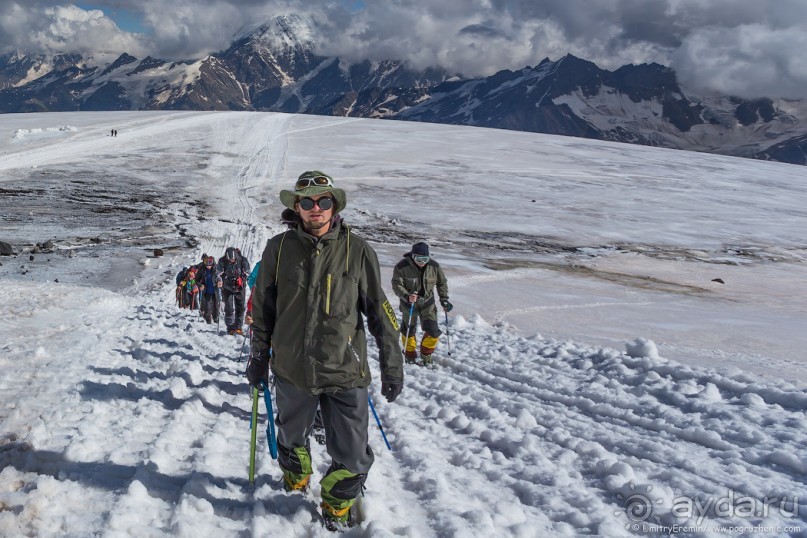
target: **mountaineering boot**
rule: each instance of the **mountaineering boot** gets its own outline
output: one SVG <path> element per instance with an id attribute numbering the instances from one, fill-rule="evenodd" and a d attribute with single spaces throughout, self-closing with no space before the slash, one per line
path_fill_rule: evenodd
<path id="1" fill-rule="evenodd" d="M 431 356 L 434 352 L 439 339 L 427 333 L 423 336 L 420 347 L 420 353 L 423 360 L 424 364 L 427 364 L 426 357 L 430 358 L 428 364 L 432 363 L 431 362 Z"/>
<path id="2" fill-rule="evenodd" d="M 414 364 L 417 358 L 416 343 L 416 338 L 413 336 L 409 336 L 409 338 L 402 334 L 401 338 L 402 344 L 404 351 L 404 356 L 407 364 Z"/>
<path id="3" fill-rule="evenodd" d="M 421 357 L 422 362 L 422 366 L 429 366 L 433 364 L 432 358 L 431 354 L 422 354 Z"/>
<path id="4" fill-rule="evenodd" d="M 283 472 L 283 479 L 284 489 L 288 492 L 296 491 L 307 492 L 309 485 L 310 477 L 312 473 L 311 459 L 308 440 L 305 446 L 297 447 L 293 449 L 289 449 L 279 444 L 278 447 L 278 462 Z"/>
<path id="5" fill-rule="evenodd" d="M 304 494 L 308 491 L 310 480 L 310 474 L 299 474 L 284 470 L 283 475 L 283 482 L 285 491 L 290 492 L 295 491 L 299 491 Z"/>
<path id="6" fill-rule="evenodd" d="M 335 510 L 323 501 L 321 506 L 322 508 L 322 522 L 326 529 L 333 532 L 343 531 L 353 526 L 353 522 L 351 519 L 351 507 L 348 507 L 342 510 Z"/>
<path id="7" fill-rule="evenodd" d="M 332 464 L 328 471 L 321 481 L 321 492 L 322 500 L 321 504 L 323 523 L 325 527 L 332 531 L 345 529 L 356 523 L 356 518 L 352 517 L 353 513 L 351 509 L 362 491 L 367 475 L 354 473 L 337 464 Z"/>
<path id="8" fill-rule="evenodd" d="M 332 517 L 331 510 L 325 506 L 324 500 L 322 506 L 322 523 L 327 529 L 333 532 L 343 531 L 361 524 L 363 519 L 361 504 L 363 501 L 365 486 L 362 484 L 361 491 L 349 508 L 347 514 L 337 518 Z"/>

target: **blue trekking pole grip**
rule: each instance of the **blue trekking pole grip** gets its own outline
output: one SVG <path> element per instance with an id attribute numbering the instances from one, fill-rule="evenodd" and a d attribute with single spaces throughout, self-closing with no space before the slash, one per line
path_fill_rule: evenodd
<path id="1" fill-rule="evenodd" d="M 277 442 L 271 392 L 268 386 L 264 382 L 260 382 L 263 388 L 264 400 L 268 415 L 267 419 L 268 423 L 266 432 L 267 436 L 267 443 L 271 457 L 276 460 L 278 455 Z"/>
<path id="2" fill-rule="evenodd" d="M 375 418 L 377 424 L 379 428 L 384 441 L 388 449 L 392 452 L 392 449 L 384 431 L 383 427 L 381 423 L 378 415 L 373 404 L 372 399 L 368 393 L 368 399 L 369 405 Z"/>

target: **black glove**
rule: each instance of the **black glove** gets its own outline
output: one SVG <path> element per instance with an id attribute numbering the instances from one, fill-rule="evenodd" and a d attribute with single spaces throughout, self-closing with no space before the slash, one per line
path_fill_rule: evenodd
<path id="1" fill-rule="evenodd" d="M 443 308 L 446 312 L 450 312 L 453 308 L 453 305 L 447 300 L 449 299 L 441 299 L 440 303 Z"/>
<path id="2" fill-rule="evenodd" d="M 269 360 L 267 352 L 253 352 L 248 362 L 246 373 L 250 386 L 260 389 L 262 380 L 267 387 L 269 386 L 268 379 Z"/>
<path id="3" fill-rule="evenodd" d="M 381 394 L 386 397 L 388 403 L 392 403 L 399 396 L 401 392 L 403 387 L 403 383 L 382 383 Z"/>

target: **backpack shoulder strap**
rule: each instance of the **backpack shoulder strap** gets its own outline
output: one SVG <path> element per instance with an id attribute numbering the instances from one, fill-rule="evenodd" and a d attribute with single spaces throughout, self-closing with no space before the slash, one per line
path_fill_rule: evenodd
<path id="1" fill-rule="evenodd" d="M 276 266 L 275 283 L 276 287 L 279 279 L 279 269 L 283 243 L 288 232 L 288 231 L 283 233 L 280 244 L 277 259 Z"/>

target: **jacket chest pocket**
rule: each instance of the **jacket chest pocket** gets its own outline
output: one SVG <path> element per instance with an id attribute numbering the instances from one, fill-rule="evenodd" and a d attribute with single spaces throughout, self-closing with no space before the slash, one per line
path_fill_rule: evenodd
<path id="1" fill-rule="evenodd" d="M 329 273 L 324 276 L 322 303 L 325 315 L 333 317 L 342 317 L 352 312 L 356 305 L 358 300 L 358 278 L 344 273 L 336 274 Z"/>
<path id="2" fill-rule="evenodd" d="M 300 261 L 284 269 L 280 269 L 281 273 L 280 278 L 293 286 L 306 288 L 308 285 L 308 271 L 304 261 Z"/>
<path id="3" fill-rule="evenodd" d="M 307 272 L 303 264 L 299 263 L 288 267 L 282 268 L 278 280 L 278 308 L 286 308 L 304 299 L 308 285 L 308 277 Z"/>

